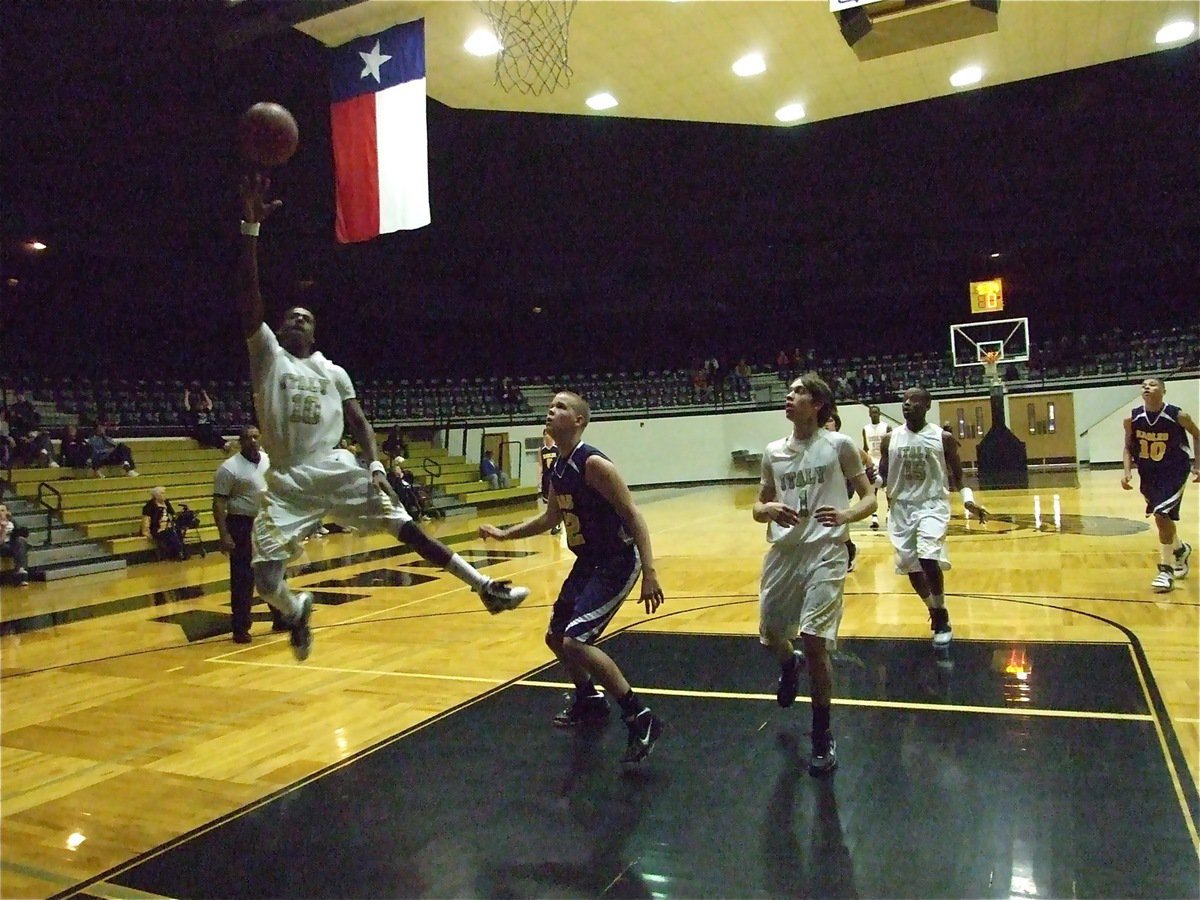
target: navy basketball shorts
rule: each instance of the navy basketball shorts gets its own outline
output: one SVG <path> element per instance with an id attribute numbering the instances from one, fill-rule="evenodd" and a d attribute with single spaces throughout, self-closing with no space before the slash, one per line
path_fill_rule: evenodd
<path id="1" fill-rule="evenodd" d="M 630 547 L 627 552 L 595 560 L 578 557 L 571 571 L 564 582 L 553 608 L 548 630 L 549 634 L 572 638 L 584 643 L 592 644 L 599 638 L 637 581 L 641 571 L 640 559 L 635 547 Z"/>
<path id="2" fill-rule="evenodd" d="M 1179 521 L 1182 498 L 1190 473 L 1188 468 L 1175 471 L 1151 471 L 1144 474 L 1139 469 L 1139 487 L 1147 502 L 1146 515 L 1156 514 L 1165 516 L 1174 521 Z"/>

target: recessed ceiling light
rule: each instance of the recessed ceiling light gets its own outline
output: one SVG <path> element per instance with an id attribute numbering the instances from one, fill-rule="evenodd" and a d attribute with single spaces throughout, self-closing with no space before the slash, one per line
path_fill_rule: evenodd
<path id="1" fill-rule="evenodd" d="M 1163 26 L 1156 34 L 1156 43 L 1161 44 L 1173 43 L 1190 38 L 1195 29 L 1195 23 L 1188 21 L 1176 21 Z"/>
<path id="2" fill-rule="evenodd" d="M 953 73 L 950 78 L 950 83 L 955 87 L 962 87 L 977 83 L 982 79 L 983 71 L 981 67 L 977 66 L 968 66 Z"/>
<path id="3" fill-rule="evenodd" d="M 775 116 L 779 121 L 787 123 L 798 121 L 804 118 L 806 114 L 804 106 L 800 103 L 792 103 L 781 107 L 775 112 Z"/>
<path id="4" fill-rule="evenodd" d="M 764 58 L 760 53 L 755 52 L 746 55 L 736 61 L 732 66 L 734 73 L 740 76 L 745 77 L 751 76 L 762 73 L 766 70 L 766 64 Z"/>
<path id="5" fill-rule="evenodd" d="M 591 109 L 600 111 L 612 108 L 618 105 L 617 99 L 609 93 L 603 92 L 588 98 L 585 102 Z"/>
<path id="6" fill-rule="evenodd" d="M 485 29 L 479 29 L 471 34 L 465 43 L 464 48 L 473 55 L 482 57 L 492 55 L 499 52 L 503 47 L 494 33 Z"/>
<path id="7" fill-rule="evenodd" d="M 995 259 L 1000 257 L 1002 255 L 998 252 L 993 252 L 990 254 L 990 258 Z"/>

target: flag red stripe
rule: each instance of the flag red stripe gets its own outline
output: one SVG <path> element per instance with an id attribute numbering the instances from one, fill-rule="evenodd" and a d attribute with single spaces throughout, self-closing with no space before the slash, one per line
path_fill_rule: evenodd
<path id="1" fill-rule="evenodd" d="M 343 243 L 365 241 L 380 234 L 380 209 L 375 94 L 367 93 L 331 105 L 331 126 L 336 188 L 336 238 Z"/>

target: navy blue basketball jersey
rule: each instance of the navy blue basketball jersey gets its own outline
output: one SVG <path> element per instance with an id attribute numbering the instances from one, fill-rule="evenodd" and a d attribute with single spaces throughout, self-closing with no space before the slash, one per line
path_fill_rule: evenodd
<path id="1" fill-rule="evenodd" d="M 633 543 L 633 539 L 625 523 L 611 504 L 602 496 L 586 484 L 585 475 L 586 462 L 593 455 L 608 459 L 603 453 L 591 445 L 580 442 L 568 457 L 563 457 L 556 461 L 551 473 L 551 483 L 561 513 L 569 549 L 578 556 L 590 558 L 609 556 L 627 551 Z"/>
<path id="2" fill-rule="evenodd" d="M 1186 471 L 1190 466 L 1190 459 L 1186 450 L 1188 435 L 1179 422 L 1181 412 L 1180 407 L 1166 403 L 1161 410 L 1155 413 L 1147 412 L 1144 406 L 1135 407 L 1131 413 L 1131 428 L 1130 449 L 1133 459 L 1141 474 L 1156 472 L 1171 472 Z"/>

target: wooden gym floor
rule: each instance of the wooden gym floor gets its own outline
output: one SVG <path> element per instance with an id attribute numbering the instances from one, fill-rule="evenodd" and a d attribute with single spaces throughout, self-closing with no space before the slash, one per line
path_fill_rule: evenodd
<path id="1" fill-rule="evenodd" d="M 489 573 L 530 585 L 534 595 L 518 610 L 492 617 L 461 584 L 384 538 L 340 534 L 312 540 L 291 581 L 318 592 L 313 655 L 300 666 L 259 606 L 253 645 L 230 643 L 225 560 L 218 555 L 4 592 L 0 607 L 0 893 L 5 897 L 609 896 L 1195 896 L 1200 892 L 1197 572 L 1165 596 L 1150 592 L 1157 549 L 1136 493 L 1123 493 L 1112 470 L 1035 476 L 1030 490 L 981 492 L 994 523 L 954 521 L 946 591 L 956 639 L 947 655 L 933 652 L 924 608 L 893 569 L 886 535 L 858 526 L 859 563 L 847 580 L 846 611 L 837 655 L 834 719 L 842 767 L 831 779 L 806 775 L 808 705 L 781 710 L 774 703 L 775 666 L 756 644 L 756 593 L 764 530 L 750 519 L 751 484 L 637 492 L 651 531 L 668 604 L 652 618 L 629 602 L 614 621 L 606 646 L 669 726 L 654 755 L 634 774 L 619 771 L 623 727 L 571 734 L 551 728 L 564 680 L 541 640 L 551 603 L 572 559 L 557 536 L 484 546 L 464 519 L 429 526 Z M 1198 545 L 1195 486 L 1184 499 L 1183 537 Z"/>

